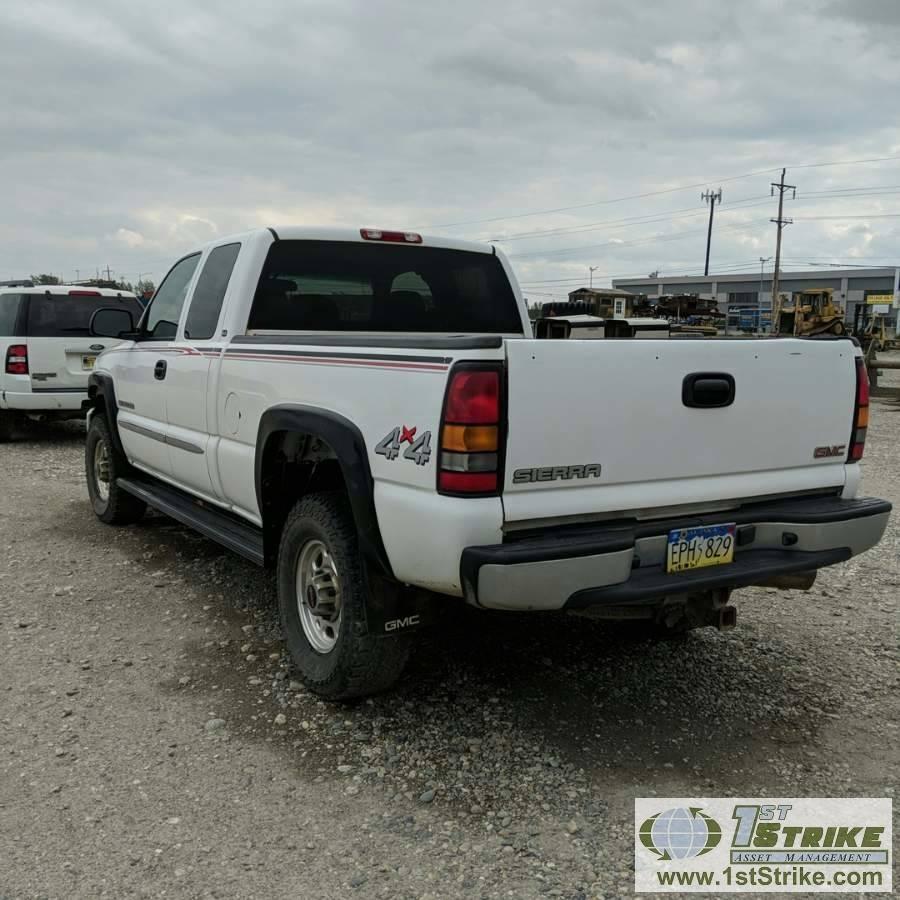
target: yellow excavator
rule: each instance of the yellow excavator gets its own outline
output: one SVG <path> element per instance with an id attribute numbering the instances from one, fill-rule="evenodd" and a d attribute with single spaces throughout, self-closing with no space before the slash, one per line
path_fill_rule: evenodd
<path id="1" fill-rule="evenodd" d="M 794 292 L 789 300 L 786 295 L 781 295 L 779 306 L 775 318 L 775 327 L 772 333 L 783 336 L 797 336 L 821 334 L 843 335 L 847 333 L 842 307 L 834 302 L 832 289 L 823 288 Z"/>

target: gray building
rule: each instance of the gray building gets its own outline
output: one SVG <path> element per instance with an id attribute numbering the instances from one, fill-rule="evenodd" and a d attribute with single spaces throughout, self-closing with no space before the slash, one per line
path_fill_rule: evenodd
<path id="1" fill-rule="evenodd" d="M 900 284 L 900 267 L 884 267 L 780 272 L 779 294 L 788 294 L 803 290 L 831 288 L 834 292 L 835 300 L 845 308 L 847 323 L 852 326 L 874 310 L 888 314 L 888 328 L 896 325 Z M 613 288 L 646 295 L 650 298 L 679 293 L 694 294 L 715 300 L 723 313 L 735 308 L 756 307 L 769 310 L 772 305 L 772 273 L 767 273 L 761 278 L 759 272 L 742 274 L 736 274 L 687 277 L 683 276 L 613 279 Z M 885 299 L 885 295 L 890 295 L 890 307 L 872 305 L 870 298 Z"/>

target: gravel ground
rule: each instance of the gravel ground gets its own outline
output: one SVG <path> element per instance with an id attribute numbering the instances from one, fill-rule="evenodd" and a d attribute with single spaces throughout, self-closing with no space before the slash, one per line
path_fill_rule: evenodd
<path id="1" fill-rule="evenodd" d="M 900 521 L 896 516 L 878 549 L 823 573 L 809 594 L 753 589 L 736 593 L 739 628 L 722 634 L 707 628 L 676 642 L 650 643 L 630 629 L 571 618 L 462 615 L 443 631 L 423 638 L 401 687 L 389 695 L 346 707 L 323 704 L 292 680 L 275 620 L 272 583 L 266 574 L 159 515 L 117 530 L 97 523 L 87 502 L 82 471 L 83 429 L 72 425 L 42 428 L 0 449 L 0 612 L 4 689 L 0 694 L 0 898 L 199 897 L 236 898 L 604 898 L 632 896 L 633 797 L 656 795 L 892 795 L 898 780 L 898 634 Z M 867 493 L 900 502 L 895 463 L 900 442 L 900 403 L 876 401 L 864 467 Z"/>

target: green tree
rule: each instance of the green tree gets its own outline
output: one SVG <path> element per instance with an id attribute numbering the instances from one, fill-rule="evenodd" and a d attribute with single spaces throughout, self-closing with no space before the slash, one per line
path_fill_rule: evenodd
<path id="1" fill-rule="evenodd" d="M 46 285 L 57 285 L 61 284 L 61 280 L 56 276 L 49 274 L 42 274 L 38 275 L 31 275 L 30 278 L 35 284 Z"/>

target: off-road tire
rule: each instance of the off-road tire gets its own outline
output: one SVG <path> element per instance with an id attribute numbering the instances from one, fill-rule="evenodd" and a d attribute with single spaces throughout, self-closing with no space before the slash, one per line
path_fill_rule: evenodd
<path id="1" fill-rule="evenodd" d="M 277 562 L 278 604 L 283 631 L 289 653 L 304 683 L 317 695 L 332 700 L 345 700 L 379 693 L 393 686 L 400 676 L 407 661 L 412 645 L 412 635 L 380 637 L 367 634 L 365 610 L 369 588 L 364 564 L 359 551 L 356 529 L 347 499 L 342 493 L 313 493 L 299 500 L 288 515 L 282 532 Z M 341 615 L 336 642 L 328 652 L 320 652 L 311 645 L 304 631 L 297 602 L 296 573 L 301 551 L 308 541 L 322 542 L 334 560 L 340 580 L 341 594 Z"/>
<path id="2" fill-rule="evenodd" d="M 133 524 L 142 518 L 146 510 L 146 503 L 123 490 L 115 480 L 127 470 L 128 463 L 116 450 L 111 439 L 109 425 L 103 415 L 93 415 L 87 435 L 85 450 L 85 467 L 89 497 L 95 513 L 102 522 L 113 525 Z M 98 486 L 95 470 L 95 454 L 100 443 L 106 446 L 109 471 L 108 494 L 104 499 Z"/>

